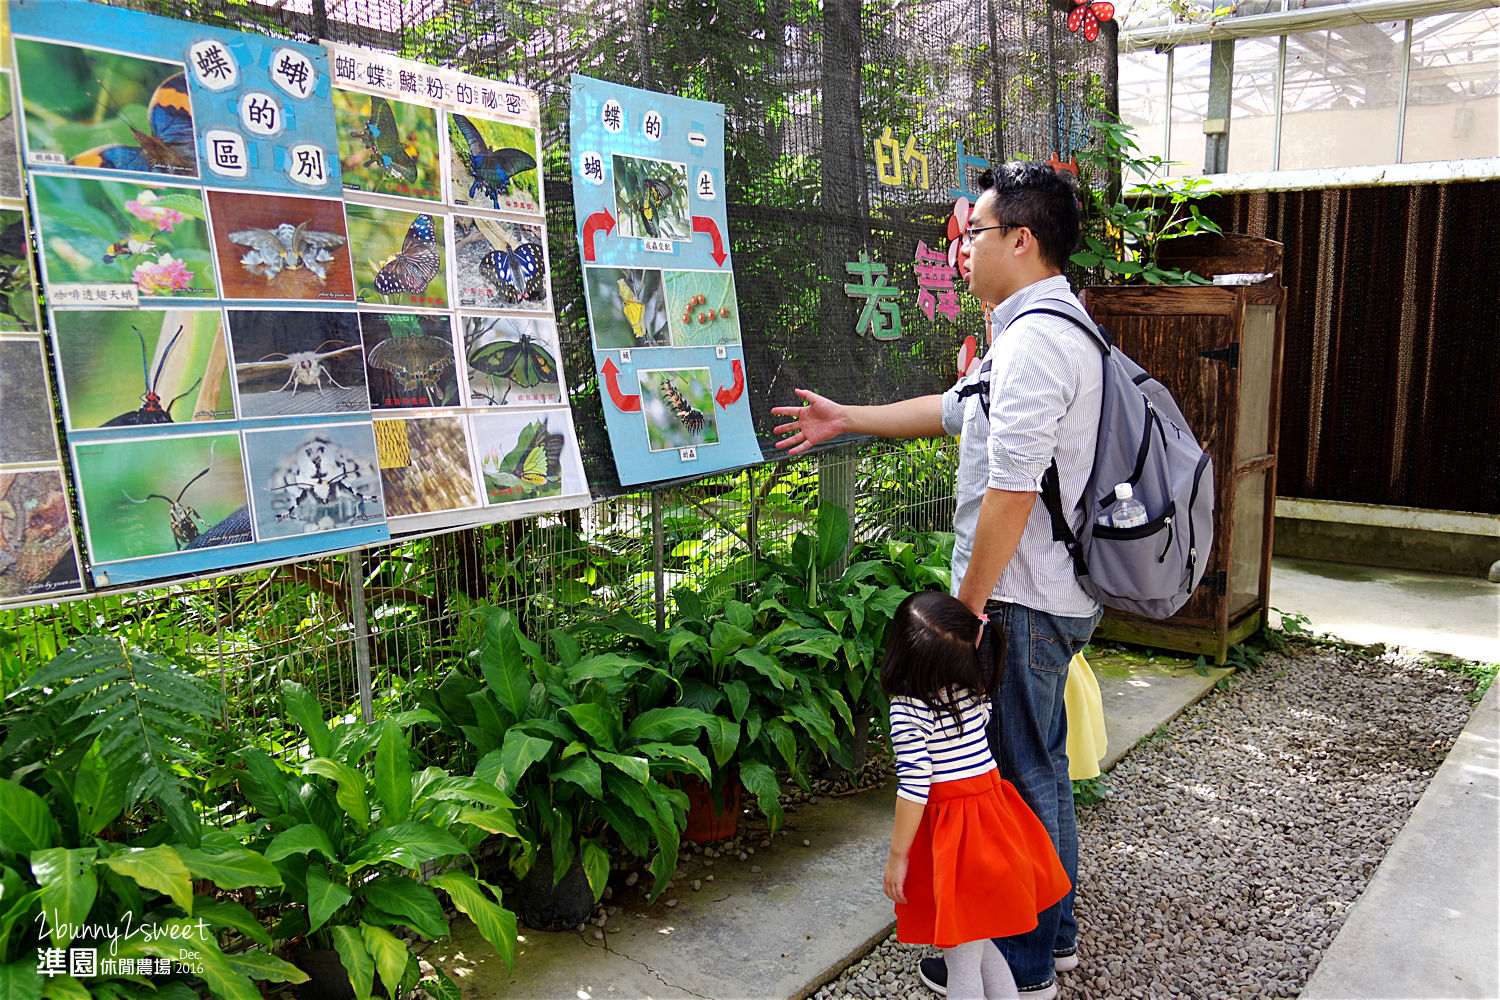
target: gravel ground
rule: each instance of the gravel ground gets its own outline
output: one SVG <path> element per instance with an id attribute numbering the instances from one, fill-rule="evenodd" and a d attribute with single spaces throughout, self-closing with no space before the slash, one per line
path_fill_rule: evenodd
<path id="1" fill-rule="evenodd" d="M 1059 977 L 1064 999 L 1296 997 L 1468 720 L 1473 679 L 1394 654 L 1374 655 L 1299 643 L 1228 679 L 1206 698 L 1130 752 L 1107 777 L 1109 798 L 1079 810 L 1080 880 L 1077 902 L 1080 967 Z M 890 939 L 815 994 L 816 1000 L 932 996 L 915 976 L 917 959 L 935 950 Z"/>

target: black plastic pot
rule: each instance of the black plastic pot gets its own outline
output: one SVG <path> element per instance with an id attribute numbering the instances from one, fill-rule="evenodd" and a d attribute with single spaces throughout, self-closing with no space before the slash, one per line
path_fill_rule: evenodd
<path id="1" fill-rule="evenodd" d="M 585 922 L 593 912 L 594 898 L 582 866 L 581 856 L 575 856 L 573 863 L 561 880 L 553 886 L 554 866 L 550 850 L 543 848 L 528 875 L 520 881 L 516 893 L 516 913 L 528 927 L 538 930 L 567 930 Z"/>
<path id="2" fill-rule="evenodd" d="M 309 976 L 309 981 L 294 988 L 301 1000 L 354 1000 L 355 994 L 338 952 L 330 949 L 301 949 L 291 950 L 287 960 Z M 383 997 L 388 996 L 376 974 L 372 996 Z"/>

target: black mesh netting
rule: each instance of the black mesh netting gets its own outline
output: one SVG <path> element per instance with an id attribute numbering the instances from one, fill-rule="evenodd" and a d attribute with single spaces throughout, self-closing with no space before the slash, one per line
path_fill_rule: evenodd
<path id="1" fill-rule="evenodd" d="M 952 379 L 962 337 L 981 331 L 981 308 L 965 294 L 958 324 L 920 313 L 912 265 L 918 240 L 943 249 L 956 179 L 956 141 L 989 160 L 1067 157 L 1084 138 L 1091 105 L 1113 94 L 1113 23 L 1092 42 L 1066 31 L 1066 9 L 1040 0 L 952 0 L 948 2 L 601 0 L 291 0 L 275 10 L 220 0 L 132 3 L 155 13 L 252 30 L 360 44 L 532 88 L 540 93 L 554 301 L 586 468 L 596 496 L 620 492 L 604 426 L 590 350 L 568 170 L 569 74 L 575 73 L 725 105 L 729 227 L 753 418 L 764 451 L 773 456 L 770 406 L 792 401 L 794 386 L 809 387 L 843 401 L 877 402 L 944 388 Z M 891 342 L 864 338 L 854 332 L 862 301 L 845 295 L 846 264 L 862 250 L 886 267 L 901 294 L 902 337 Z M 903 149 L 909 136 L 928 158 L 928 187 L 878 183 L 873 145 L 887 125 Z"/>

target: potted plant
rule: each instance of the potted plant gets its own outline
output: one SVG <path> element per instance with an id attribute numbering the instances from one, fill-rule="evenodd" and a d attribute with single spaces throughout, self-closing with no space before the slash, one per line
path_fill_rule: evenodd
<path id="1" fill-rule="evenodd" d="M 285 712 L 307 738 L 307 758 L 290 769 L 254 746 L 241 751 L 240 791 L 258 814 L 236 831 L 278 871 L 282 887 L 259 898 L 256 907 L 278 917 L 270 933 L 291 961 L 312 975 L 330 977 L 319 985 L 324 995 L 369 998 L 379 984 L 390 997 L 414 986 L 420 969 L 399 932 L 438 938 L 450 933 L 437 890 L 445 892 L 456 909 L 468 915 L 509 966 L 514 962 L 516 923 L 514 914 L 501 905 L 501 891 L 458 867 L 484 837 L 497 834 L 516 839 L 515 804 L 490 782 L 432 767 L 413 771 L 407 728 L 432 718 L 424 711 L 396 713 L 374 727 L 343 720 L 328 725 L 315 698 L 300 683 L 282 683 Z"/>

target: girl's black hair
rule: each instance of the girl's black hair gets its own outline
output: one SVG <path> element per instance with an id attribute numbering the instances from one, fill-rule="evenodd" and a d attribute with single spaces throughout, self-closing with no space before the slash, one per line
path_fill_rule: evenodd
<path id="1" fill-rule="evenodd" d="M 899 694 L 921 699 L 936 713 L 950 713 L 957 724 L 962 709 L 954 696 L 960 688 L 976 695 L 993 693 L 998 687 L 1004 664 L 1004 641 L 1002 633 L 992 630 L 986 663 L 981 661 L 976 644 L 983 622 L 963 603 L 946 593 L 926 591 L 912 594 L 902 602 L 895 614 L 880 671 L 880 684 L 887 697 Z"/>

